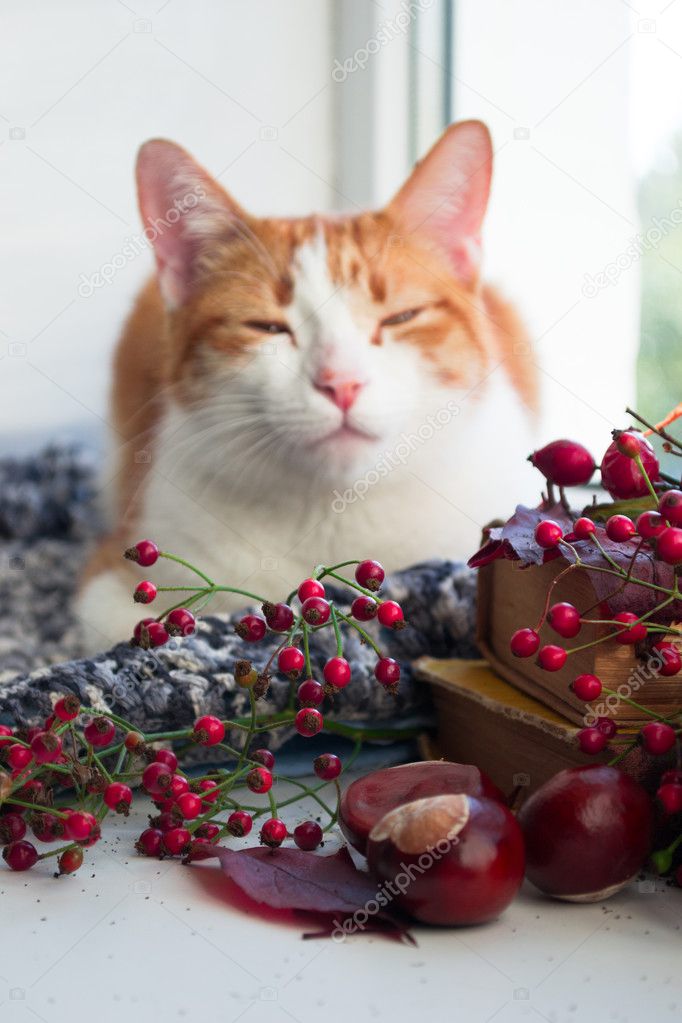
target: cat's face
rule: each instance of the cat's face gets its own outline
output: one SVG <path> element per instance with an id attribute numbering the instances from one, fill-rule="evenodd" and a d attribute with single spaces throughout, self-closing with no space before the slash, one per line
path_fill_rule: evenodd
<path id="1" fill-rule="evenodd" d="M 260 219 L 244 213 L 183 151 L 169 143 L 153 142 L 143 148 L 138 167 L 142 211 L 148 226 L 153 224 L 161 290 L 170 311 L 170 353 L 168 377 L 178 404 L 204 442 L 201 457 L 218 472 L 221 459 L 270 461 L 338 484 L 366 471 L 403 437 L 443 411 L 449 399 L 473 388 L 485 372 L 487 335 L 477 297 L 478 239 L 490 178 L 490 143 L 483 125 L 469 123 L 451 128 L 384 212 L 340 218 Z"/>

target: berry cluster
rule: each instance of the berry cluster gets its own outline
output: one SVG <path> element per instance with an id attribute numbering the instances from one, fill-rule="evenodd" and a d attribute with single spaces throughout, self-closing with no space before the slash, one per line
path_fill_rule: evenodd
<path id="1" fill-rule="evenodd" d="M 133 642 L 145 648 L 162 646 L 173 636 L 189 636 L 197 627 L 196 615 L 216 592 L 232 591 L 260 601 L 262 614 L 245 615 L 235 627 L 245 641 L 257 644 L 269 630 L 282 638 L 266 665 L 258 671 L 249 660 L 239 660 L 234 669 L 235 682 L 249 691 L 250 715 L 226 720 L 208 714 L 200 716 L 190 729 L 144 734 L 120 716 L 83 707 L 72 692 L 56 700 L 51 715 L 39 727 L 19 730 L 0 724 L 0 842 L 6 864 L 15 871 L 25 871 L 41 860 L 55 859 L 58 874 L 73 873 L 83 864 L 83 851 L 100 841 L 103 821 L 109 813 L 128 815 L 138 786 L 153 800 L 157 811 L 137 840 L 136 849 L 145 856 L 182 856 L 186 862 L 207 856 L 223 838 L 248 836 L 258 818 L 265 818 L 259 828 L 259 842 L 274 849 L 290 837 L 301 850 L 315 850 L 337 821 L 342 763 L 334 752 L 317 756 L 312 766 L 319 782 L 312 787 L 275 773 L 275 756 L 261 745 L 265 733 L 292 724 L 301 736 L 313 736 L 323 730 L 355 739 L 355 747 L 344 766 L 352 764 L 363 740 L 377 732 L 323 720 L 319 706 L 351 682 L 351 667 L 343 655 L 342 626 L 355 629 L 377 654 L 374 676 L 388 692 L 395 692 L 401 672 L 396 660 L 383 656 L 375 642 L 358 623 L 377 618 L 382 625 L 396 629 L 405 625 L 401 606 L 377 595 L 385 574 L 377 561 L 368 560 L 318 568 L 284 602 L 273 604 L 246 592 L 215 584 L 205 573 L 174 555 L 163 552 L 146 539 L 127 551 L 125 556 L 148 568 L 161 557 L 180 563 L 201 579 L 201 586 L 163 587 L 146 580 L 135 588 L 134 600 L 148 605 L 164 592 L 185 592 L 183 605 L 174 605 L 155 618 L 146 618 L 135 627 Z M 171 744 L 186 748 L 190 743 L 212 748 L 227 765 L 196 776 L 184 772 Z M 325 663 L 322 682 L 313 678 L 309 649 L 310 634 L 326 627 L 333 628 L 338 652 Z M 311 795 L 328 819 L 324 827 L 316 820 L 302 821 L 291 832 L 279 815 L 281 808 Z M 280 712 L 258 713 L 258 700 L 265 696 L 274 669 L 290 682 L 288 709 Z M 357 591 L 348 615 L 327 596 L 322 580 L 329 577 Z M 273 783 L 280 779 L 297 791 L 278 805 Z M 337 801 L 332 807 L 321 792 L 332 784 Z M 339 568 L 355 565 L 354 581 L 339 574 Z M 251 794 L 266 797 L 265 804 L 252 803 Z M 396 737 L 413 734 L 410 729 L 395 729 Z M 39 853 L 35 841 L 49 847 Z"/>
<path id="2" fill-rule="evenodd" d="M 613 498 L 640 512 L 635 518 L 617 509 L 602 522 L 602 508 L 597 505 L 598 516 L 571 514 L 563 488 L 588 483 L 597 467 L 585 447 L 569 440 L 555 441 L 531 455 L 529 460 L 545 475 L 548 488 L 547 504 L 554 504 L 553 486 L 558 487 L 563 508 L 571 517 L 570 529 L 551 518 L 541 518 L 535 527 L 534 539 L 544 562 L 562 554 L 569 563 L 553 580 L 539 621 L 536 626 L 519 628 L 510 638 L 510 651 L 518 658 L 535 657 L 539 668 L 551 672 L 562 670 L 572 655 L 598 643 L 632 644 L 640 655 L 648 654 L 659 677 L 677 676 L 682 669 L 679 643 L 682 630 L 670 620 L 670 606 L 680 599 L 679 580 L 682 563 L 682 490 L 665 474 L 647 437 L 635 429 L 615 432 L 601 463 L 602 484 Z M 656 605 L 642 614 L 626 610 L 611 614 L 607 600 L 582 613 L 571 602 L 551 602 L 553 588 L 570 571 L 581 570 L 614 576 L 614 596 L 630 585 L 650 588 L 656 595 Z M 590 705 L 604 694 L 616 696 L 650 719 L 640 730 L 635 740 L 611 761 L 618 762 L 638 742 L 650 756 L 668 755 L 678 747 L 681 728 L 678 714 L 666 719 L 636 702 L 605 687 L 596 675 L 583 673 L 573 677 L 569 688 L 578 699 Z M 595 723 L 578 731 L 577 741 L 584 754 L 601 754 L 618 733 L 617 725 L 610 717 L 592 717 Z M 664 771 L 656 796 L 663 811 L 669 815 L 682 813 L 682 770 Z M 637 575 L 638 556 L 644 553 L 673 569 L 671 586 L 660 585 Z M 561 641 L 577 638 L 585 624 L 606 627 L 595 641 L 568 646 L 557 642 L 542 643 L 540 631 L 545 624 Z M 682 454 L 682 446 L 663 429 L 644 423 L 648 434 L 659 433 L 667 449 Z M 618 560 L 611 545 L 629 545 Z"/>

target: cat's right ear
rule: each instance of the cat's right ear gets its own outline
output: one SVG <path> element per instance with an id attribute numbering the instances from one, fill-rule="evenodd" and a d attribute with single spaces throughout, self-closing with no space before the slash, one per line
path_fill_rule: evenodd
<path id="1" fill-rule="evenodd" d="M 163 298 L 169 308 L 175 308 L 185 301 L 200 271 L 203 256 L 213 243 L 228 236 L 234 229 L 237 222 L 246 219 L 246 215 L 217 182 L 181 147 L 167 140 L 153 139 L 142 145 L 138 155 L 136 169 L 139 205 L 145 228 L 145 236 L 153 246 L 157 262 L 159 282 Z"/>

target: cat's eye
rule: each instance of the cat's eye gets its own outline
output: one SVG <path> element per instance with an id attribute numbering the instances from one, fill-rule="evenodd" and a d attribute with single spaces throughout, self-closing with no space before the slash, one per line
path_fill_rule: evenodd
<path id="1" fill-rule="evenodd" d="M 262 333 L 273 335 L 284 333 L 291 334 L 291 329 L 286 323 L 274 321 L 249 320 L 245 322 L 245 326 Z"/>
<path id="2" fill-rule="evenodd" d="M 382 327 L 399 325 L 410 321 L 416 317 L 423 309 L 419 307 L 405 310 L 382 319 L 381 324 Z"/>

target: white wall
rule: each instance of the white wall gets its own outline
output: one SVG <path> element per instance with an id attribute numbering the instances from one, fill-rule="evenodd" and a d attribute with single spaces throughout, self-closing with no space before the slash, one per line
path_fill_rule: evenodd
<path id="1" fill-rule="evenodd" d="M 644 28 L 623 0 L 578 0 L 564 4 L 542 0 L 463 0 L 456 4 L 454 97 L 456 117 L 481 117 L 493 130 L 496 155 L 493 196 L 485 231 L 487 273 L 517 300 L 532 330 L 542 374 L 544 410 L 539 442 L 567 435 L 587 442 L 598 457 L 609 441 L 609 429 L 627 422 L 622 410 L 634 395 L 634 372 L 639 330 L 639 278 L 634 265 L 616 287 L 606 286 L 590 298 L 584 275 L 595 275 L 624 252 L 637 230 L 629 133 L 631 50 Z"/>
<path id="2" fill-rule="evenodd" d="M 78 285 L 111 259 L 140 228 L 133 187 L 133 163 L 138 144 L 151 136 L 169 136 L 186 146 L 246 205 L 258 212 L 297 213 L 333 204 L 332 85 L 329 41 L 331 0 L 249 0 L 29 0 L 4 6 L 0 47 L 0 452 L 32 448 L 44 437 L 103 436 L 110 351 L 136 289 L 153 267 L 147 251 L 117 273 L 112 283 L 84 299 Z"/>

